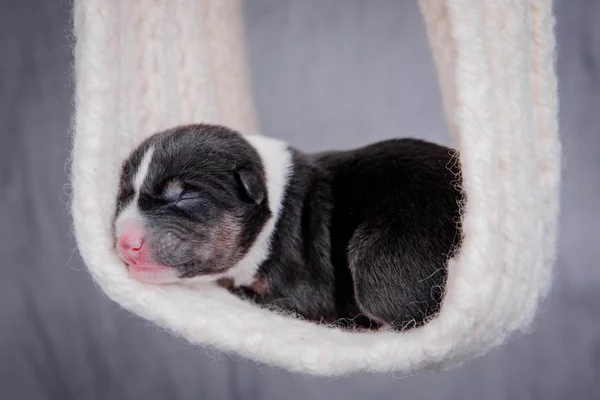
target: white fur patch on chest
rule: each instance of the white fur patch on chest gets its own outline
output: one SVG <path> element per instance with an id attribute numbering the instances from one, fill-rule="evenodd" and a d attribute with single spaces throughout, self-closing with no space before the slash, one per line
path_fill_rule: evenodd
<path id="1" fill-rule="evenodd" d="M 271 250 L 271 242 L 273 233 L 282 210 L 285 193 L 293 169 L 292 156 L 287 143 L 269 137 L 254 135 L 246 135 L 245 140 L 256 149 L 261 159 L 265 174 L 268 205 L 272 215 L 266 223 L 247 253 L 238 263 L 227 272 L 226 277 L 233 279 L 235 286 L 245 285 L 249 286 L 254 282 L 256 273 L 262 263 L 269 257 Z"/>

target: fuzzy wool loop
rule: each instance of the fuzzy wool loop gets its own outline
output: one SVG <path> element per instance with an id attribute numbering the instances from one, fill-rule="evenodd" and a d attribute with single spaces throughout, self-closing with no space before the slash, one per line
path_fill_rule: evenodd
<path id="1" fill-rule="evenodd" d="M 408 372 L 423 367 L 446 368 L 462 364 L 503 343 L 510 333 L 528 328 L 551 285 L 557 230 L 561 148 L 558 135 L 556 74 L 554 64 L 555 40 L 552 0 L 419 0 L 438 75 L 449 130 L 460 153 L 467 200 L 463 210 L 464 246 L 449 262 L 449 275 L 441 313 L 423 327 L 402 333 L 386 332 L 376 333 L 346 332 L 277 314 L 241 301 L 219 287 L 209 287 L 200 291 L 182 287 L 146 285 L 130 279 L 112 248 L 111 221 L 114 210 L 121 162 L 145 136 L 180 123 L 201 122 L 222 124 L 247 133 L 258 133 L 248 81 L 240 5 L 237 0 L 157 0 L 138 2 L 111 0 L 76 0 L 74 9 L 76 94 L 75 131 L 71 177 L 73 188 L 72 211 L 78 246 L 92 276 L 109 298 L 136 314 L 192 342 L 234 352 L 250 359 L 309 374 L 335 376 L 364 371 Z"/>

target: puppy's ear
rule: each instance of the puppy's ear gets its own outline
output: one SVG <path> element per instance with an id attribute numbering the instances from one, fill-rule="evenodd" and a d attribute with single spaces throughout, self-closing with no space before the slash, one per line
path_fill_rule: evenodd
<path id="1" fill-rule="evenodd" d="M 248 168 L 240 167 L 235 170 L 235 177 L 238 184 L 245 197 L 254 204 L 260 204 L 264 201 L 266 193 L 266 188 L 259 174 Z"/>

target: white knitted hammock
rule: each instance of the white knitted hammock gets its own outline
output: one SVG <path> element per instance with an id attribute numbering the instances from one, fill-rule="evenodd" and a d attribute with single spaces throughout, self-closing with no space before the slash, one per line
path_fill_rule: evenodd
<path id="1" fill-rule="evenodd" d="M 221 124 L 248 134 L 258 134 L 248 82 L 240 3 L 235 0 L 156 0 L 150 1 L 76 0 L 74 14 L 76 94 L 75 132 L 71 175 L 73 187 L 72 211 L 78 248 L 92 276 L 107 296 L 122 307 L 196 344 L 235 353 L 252 360 L 307 374 L 336 376 L 359 372 L 408 372 L 423 368 L 447 369 L 473 359 L 504 342 L 510 333 L 528 330 L 541 300 L 545 298 L 551 285 L 557 230 L 561 150 L 558 134 L 554 23 L 551 0 L 419 0 L 420 7 L 438 74 L 449 131 L 460 154 L 467 201 L 463 210 L 463 242 L 460 251 L 448 263 L 448 280 L 440 313 L 423 327 L 403 332 L 351 332 L 281 315 L 243 301 L 217 286 L 200 291 L 174 285 L 147 285 L 131 279 L 112 248 L 111 219 L 114 211 L 121 162 L 144 137 L 178 124 L 204 122 Z"/>

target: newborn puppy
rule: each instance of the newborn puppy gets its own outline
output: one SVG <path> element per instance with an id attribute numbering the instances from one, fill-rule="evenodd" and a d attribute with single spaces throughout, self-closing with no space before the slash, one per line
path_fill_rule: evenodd
<path id="1" fill-rule="evenodd" d="M 143 142 L 123 164 L 114 222 L 115 248 L 134 279 L 153 284 L 173 283 L 218 282 L 240 296 L 265 306 L 296 313 L 311 321 L 338 322 L 357 328 L 375 328 L 383 326 L 399 329 L 419 325 L 439 310 L 446 273 L 446 263 L 460 241 L 459 204 L 462 199 L 458 163 L 448 148 L 416 139 L 388 140 L 354 150 L 305 154 L 277 140 L 259 136 L 243 136 L 224 127 L 211 125 L 190 125 L 158 133 Z"/>

